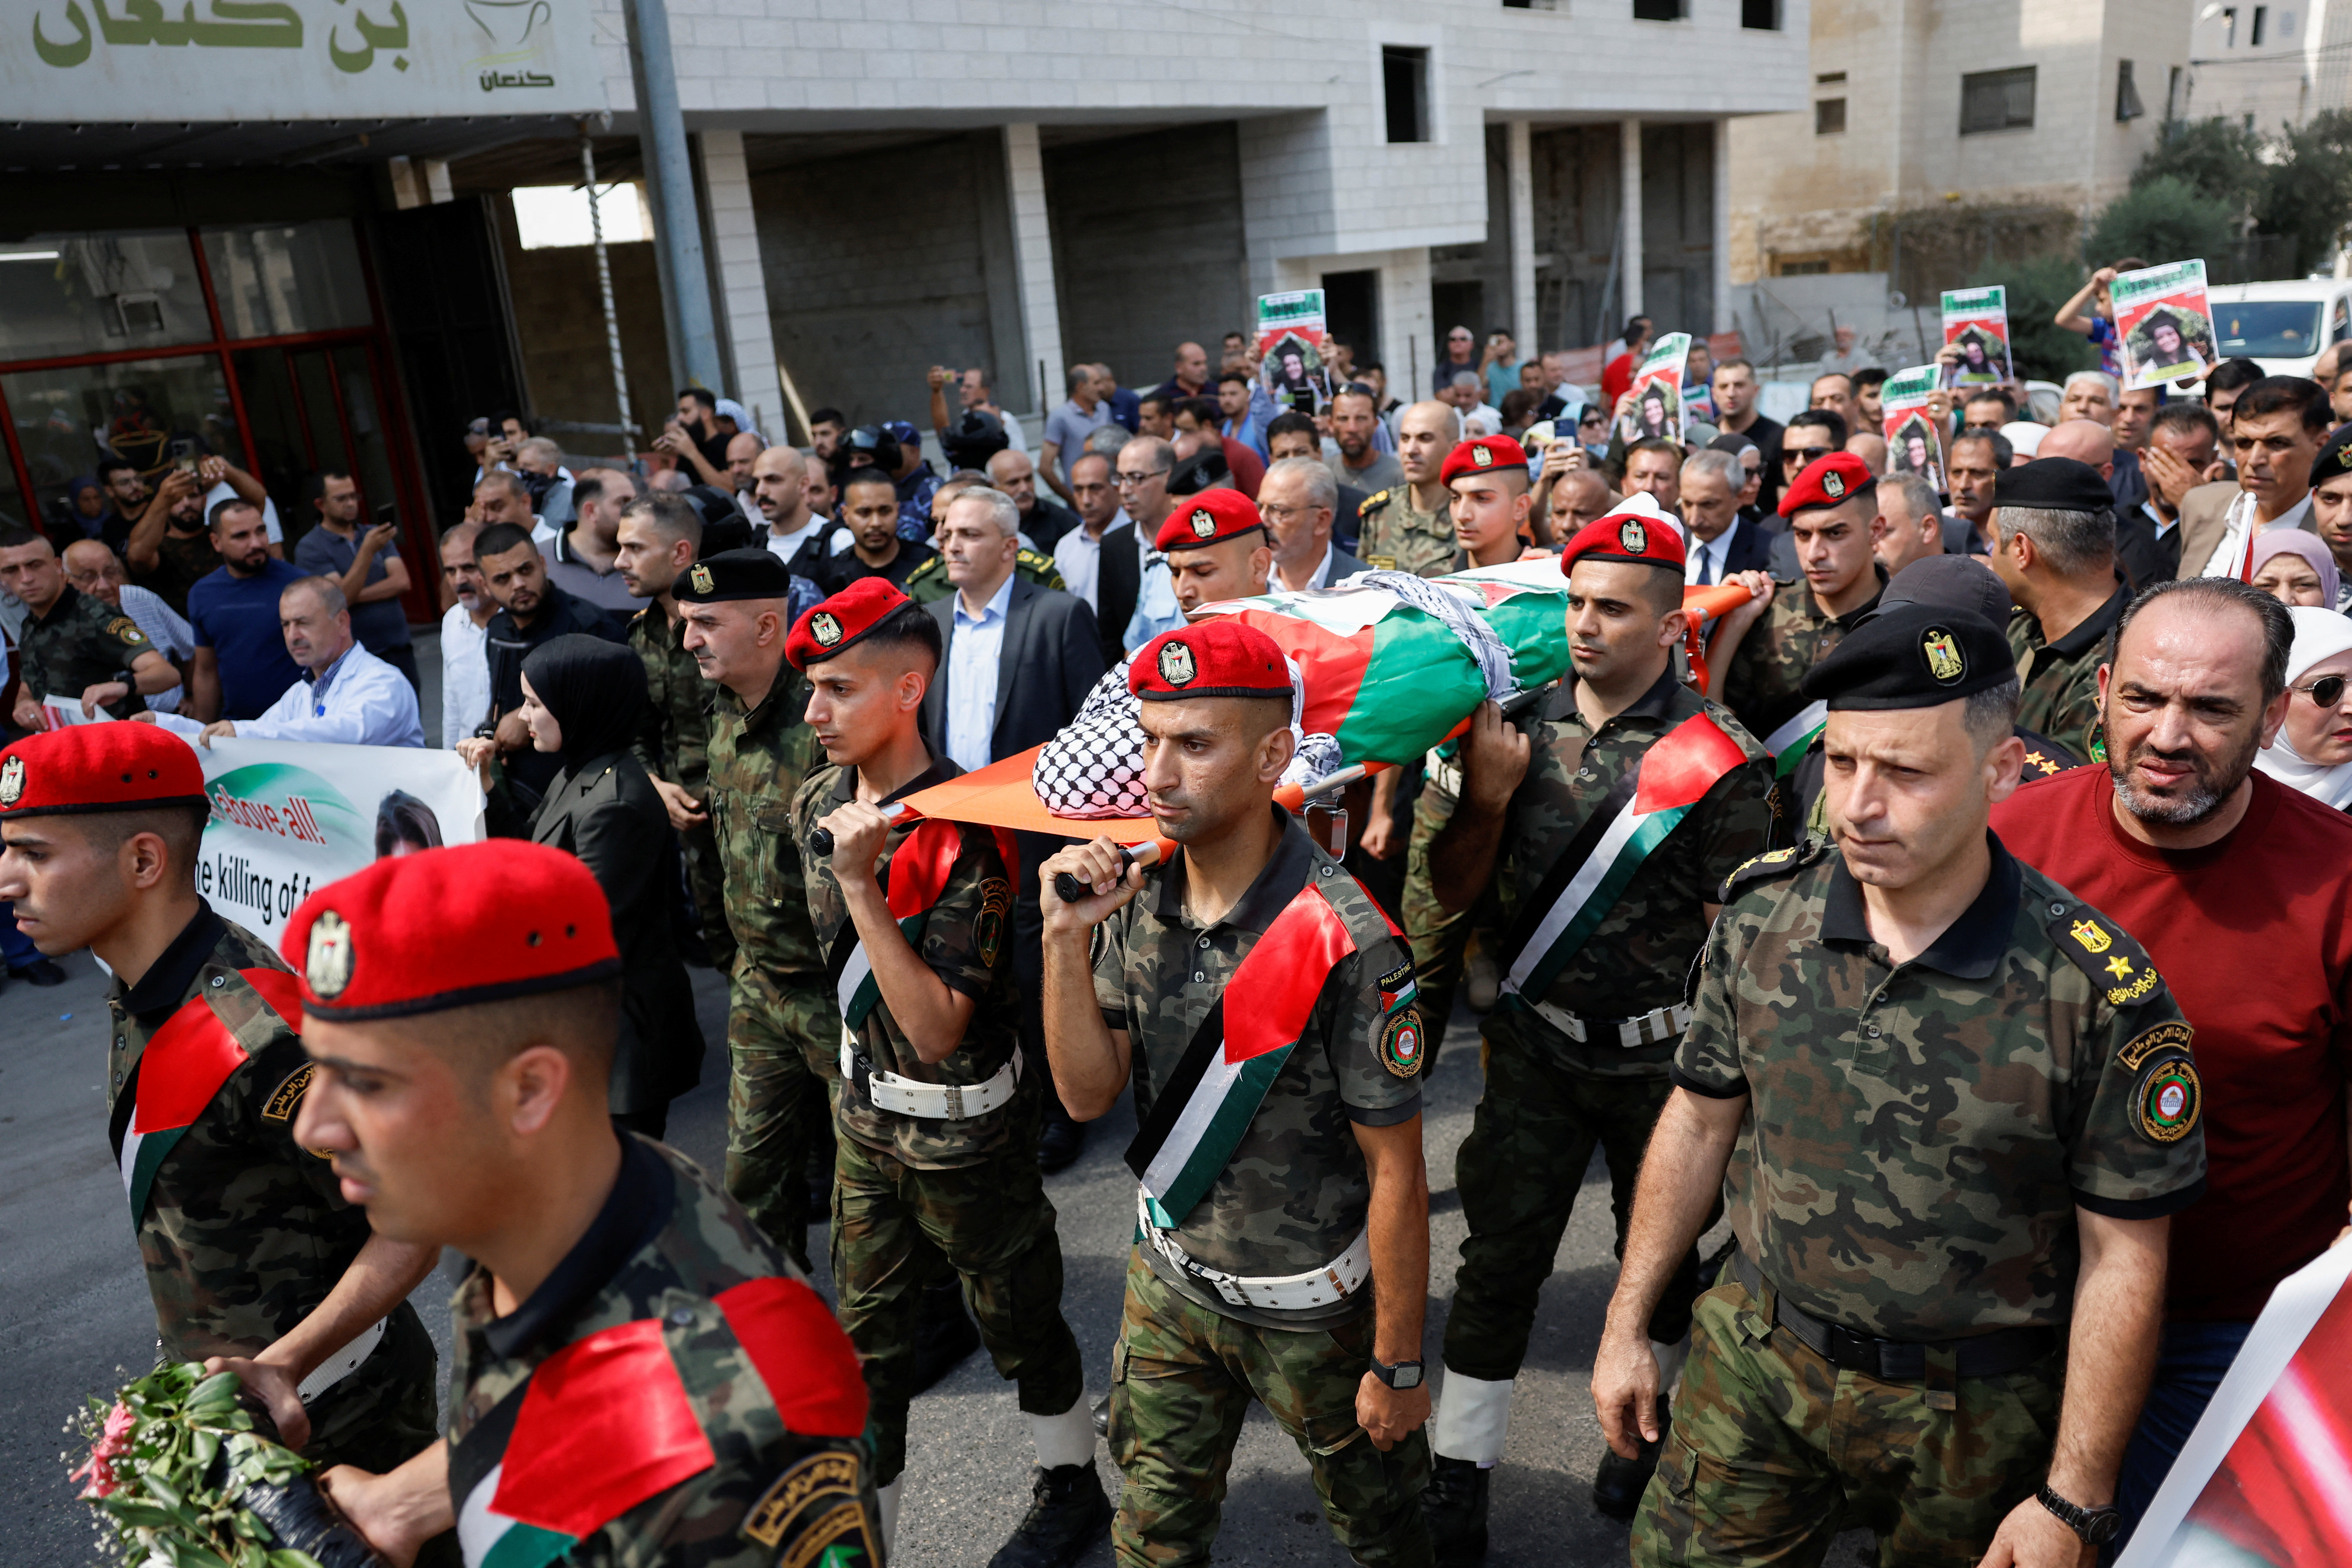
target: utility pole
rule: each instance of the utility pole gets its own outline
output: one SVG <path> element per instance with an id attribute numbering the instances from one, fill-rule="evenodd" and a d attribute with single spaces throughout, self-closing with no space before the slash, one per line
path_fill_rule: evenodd
<path id="1" fill-rule="evenodd" d="M 643 160 L 656 226 L 656 238 L 673 375 L 678 383 L 721 390 L 721 364 L 690 155 L 678 98 L 666 0 L 628 0 L 627 14 Z"/>

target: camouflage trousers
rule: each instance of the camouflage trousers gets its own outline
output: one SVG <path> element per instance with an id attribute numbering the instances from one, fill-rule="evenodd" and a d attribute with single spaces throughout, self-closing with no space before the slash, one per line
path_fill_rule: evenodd
<path id="1" fill-rule="evenodd" d="M 1617 1254 L 1622 1258 L 1638 1173 L 1652 1131 L 1673 1087 L 1667 1077 L 1585 1077 L 1548 1061 L 1528 1038 L 1524 1015 L 1499 1009 L 1485 1025 L 1486 1080 L 1470 1133 L 1458 1149 L 1455 1174 L 1467 1228 L 1444 1337 L 1444 1364 L 1451 1371 L 1483 1380 L 1505 1382 L 1517 1374 L 1527 1351 L 1541 1288 L 1549 1275 L 1593 1151 L 1601 1150 L 1609 1173 Z M 1670 1344 L 1689 1331 L 1692 1304 L 1700 1290 L 1700 1258 L 1693 1249 L 1671 1279 L 1652 1319 L 1650 1337 Z"/>
<path id="2" fill-rule="evenodd" d="M 1429 849 L 1450 816 L 1454 800 L 1433 783 L 1425 783 L 1413 804 L 1399 915 L 1413 960 L 1418 994 L 1415 1008 L 1428 1037 L 1422 1068 L 1424 1077 L 1433 1070 L 1450 1018 L 1454 994 L 1463 978 L 1468 943 L 1473 931 L 1473 911 L 1448 912 L 1434 896 L 1429 863 Z"/>
<path id="3" fill-rule="evenodd" d="M 1758 1300 L 1727 1275 L 1697 1303 L 1692 1353 L 1684 1369 L 1661 1463 L 1643 1499 L 1630 1542 L 1633 1564 L 1808 1565 L 1821 1563 L 1839 1531 L 1865 1524 L 1878 1535 L 1881 1564 L 1972 1566 L 1981 1559 L 2002 1519 L 2042 1483 L 2052 1453 L 2061 1404 L 2058 1353 L 2017 1373 L 1958 1379 L 1948 1358 L 1932 1356 L 1926 1382 L 1896 1384 L 1834 1367 L 1770 1320 L 1769 1300 Z"/>
<path id="4" fill-rule="evenodd" d="M 683 860 L 699 928 L 714 968 L 730 973 L 738 945 L 725 915 L 722 867 L 712 827 L 707 822 L 679 834 Z"/>
<path id="5" fill-rule="evenodd" d="M 1355 1399 L 1370 1361 L 1375 1317 L 1370 1311 L 1328 1330 L 1275 1330 L 1246 1323 L 1193 1301 L 1155 1275 L 1138 1249 L 1130 1254 L 1121 1333 L 1114 1348 L 1108 1449 L 1126 1479 L 1113 1531 L 1114 1560 L 1124 1568 L 1208 1563 L 1218 1528 L 1234 1451 L 1250 1401 L 1261 1402 L 1306 1458 L 1333 1535 L 1357 1563 L 1373 1568 L 1424 1568 L 1433 1559 L 1419 1498 L 1430 1474 L 1427 1437 L 1418 1431 L 1383 1454 L 1357 1425 Z"/>
<path id="6" fill-rule="evenodd" d="M 833 1139 L 830 1097 L 838 1080 L 836 1050 L 841 1030 L 835 1001 L 822 976 L 780 984 L 739 961 L 730 988 L 728 1036 L 730 1064 L 727 1141 L 722 1184 L 761 1231 L 805 1271 L 810 1268 L 806 1232 L 811 1220 L 806 1168 L 811 1149 Z"/>
<path id="7" fill-rule="evenodd" d="M 1076 1342 L 1060 1310 L 1064 1274 L 1055 1214 L 1034 1160 L 1034 1121 L 1001 1153 L 977 1164 L 948 1170 L 917 1169 L 846 1136 L 839 1137 L 832 1211 L 831 1261 L 837 1294 L 837 1316 L 861 1359 L 871 1401 L 868 1434 L 874 1447 L 877 1485 L 887 1485 L 904 1470 L 908 1411 L 915 1390 L 923 1286 L 935 1277 L 940 1256 L 961 1279 L 964 1298 L 999 1375 L 1018 1384 L 1020 1408 L 1034 1415 L 1067 1413 L 1083 1395 L 1083 1366 Z"/>

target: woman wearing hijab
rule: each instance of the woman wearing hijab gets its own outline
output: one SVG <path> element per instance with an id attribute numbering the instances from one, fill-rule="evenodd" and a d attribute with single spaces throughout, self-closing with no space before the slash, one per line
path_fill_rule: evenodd
<path id="1" fill-rule="evenodd" d="M 538 751 L 558 754 L 563 770 L 549 786 L 532 826 L 532 840 L 572 852 L 590 868 L 607 898 L 623 962 L 623 1024 L 612 1071 L 610 1103 L 615 1123 L 654 1138 L 664 1135 L 668 1101 L 698 1084 L 704 1042 L 696 1019 L 693 994 L 671 934 L 670 894 L 677 880 L 673 837 L 666 806 L 629 746 L 646 715 L 648 700 L 643 664 L 633 649 L 589 636 L 572 634 L 551 638 L 524 658 L 521 674 L 524 718 Z"/>
<path id="2" fill-rule="evenodd" d="M 2251 548 L 2249 584 L 2292 607 L 2314 607 L 2334 612 L 2338 603 L 2340 578 L 2339 569 L 2327 545 L 2315 534 L 2297 529 L 2277 529 L 2258 537 Z"/>
<path id="3" fill-rule="evenodd" d="M 2279 782 L 2337 810 L 2352 809 L 2352 620 L 2330 609 L 2299 606 L 2289 609 L 2295 628 L 2288 665 L 2288 705 L 2286 717 L 2272 744 L 2256 754 L 2255 765 Z"/>

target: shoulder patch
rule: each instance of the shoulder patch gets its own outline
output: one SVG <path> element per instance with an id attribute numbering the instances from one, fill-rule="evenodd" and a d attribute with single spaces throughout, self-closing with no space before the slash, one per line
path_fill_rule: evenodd
<path id="1" fill-rule="evenodd" d="M 108 633 L 130 646 L 142 646 L 148 641 L 145 636 L 129 616 L 118 616 L 109 619 L 106 629 Z"/>
<path id="2" fill-rule="evenodd" d="M 1002 951 L 1006 916 L 1013 903 L 1011 885 L 1006 879 L 988 878 L 981 885 L 981 906 L 975 926 L 975 938 L 983 963 L 993 969 Z"/>
<path id="3" fill-rule="evenodd" d="M 2133 1037 L 2118 1053 L 2118 1063 L 2127 1070 L 2137 1071 L 2155 1055 L 2167 1050 L 2189 1051 L 2194 1032 L 2184 1020 L 2168 1020 Z"/>
<path id="4" fill-rule="evenodd" d="M 307 1061 L 285 1079 L 270 1094 L 261 1112 L 263 1120 L 282 1122 L 290 1121 L 300 1101 L 315 1077 L 315 1064 Z"/>
<path id="5" fill-rule="evenodd" d="M 1377 982 L 1383 1015 L 1391 1015 L 1417 999 L 1417 981 L 1413 962 L 1408 959 L 1379 976 Z"/>
<path id="6" fill-rule="evenodd" d="M 1393 1075 L 1402 1078 L 1411 1078 L 1419 1074 L 1424 1056 L 1423 1027 L 1415 1009 L 1407 1007 L 1390 1016 L 1383 1025 L 1378 1046 L 1378 1055 L 1382 1065 Z"/>
<path id="7" fill-rule="evenodd" d="M 854 1451 L 828 1450 L 808 1456 L 782 1473 L 746 1513 L 739 1532 L 743 1538 L 777 1552 L 777 1563 L 799 1565 L 823 1561 L 827 1568 L 866 1568 L 879 1562 L 860 1498 L 860 1462 Z M 845 1549 L 837 1553 L 826 1550 L 837 1544 Z"/>
<path id="8" fill-rule="evenodd" d="M 1389 503 L 1391 498 L 1391 491 L 1386 488 L 1366 498 L 1360 505 L 1359 510 L 1360 517 Z"/>
<path id="9" fill-rule="evenodd" d="M 1738 888 L 1794 871 L 1818 858 L 1827 847 L 1825 840 L 1809 837 L 1797 846 L 1775 849 L 1755 857 L 1741 865 L 1725 880 L 1718 901 L 1728 904 Z"/>
<path id="10" fill-rule="evenodd" d="M 2053 901 L 2045 928 L 2057 948 L 2083 972 L 2113 1006 L 2133 1006 L 2162 993 L 2163 983 L 2148 955 L 2126 931 L 2082 904 Z"/>

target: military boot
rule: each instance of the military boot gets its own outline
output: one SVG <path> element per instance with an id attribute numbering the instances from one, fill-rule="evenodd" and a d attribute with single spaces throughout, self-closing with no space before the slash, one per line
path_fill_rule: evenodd
<path id="1" fill-rule="evenodd" d="M 963 1306 L 958 1277 L 950 1270 L 943 1279 L 934 1279 L 921 1287 L 921 1309 L 915 1366 L 915 1390 L 919 1394 L 937 1384 L 981 1346 L 981 1336 Z"/>
<path id="2" fill-rule="evenodd" d="M 1433 1559 L 1439 1568 L 1462 1568 L 1483 1562 L 1487 1551 L 1490 1469 L 1472 1460 L 1433 1455 L 1431 1479 L 1423 1494 L 1423 1517 L 1433 1545 Z"/>
<path id="3" fill-rule="evenodd" d="M 1036 1468 L 1032 1505 L 1010 1538 L 991 1561 L 990 1568 L 1067 1568 L 1107 1534 L 1115 1513 L 1091 1463 Z"/>
<path id="4" fill-rule="evenodd" d="M 1593 1506 L 1602 1514 L 1620 1521 L 1632 1521 L 1637 1512 L 1642 1496 L 1657 1467 L 1669 1419 L 1668 1401 L 1661 1397 L 1657 1405 L 1657 1423 L 1662 1440 L 1650 1442 L 1634 1434 L 1639 1452 L 1634 1459 L 1622 1458 L 1612 1450 L 1605 1451 L 1597 1470 L 1592 1489 Z"/>

